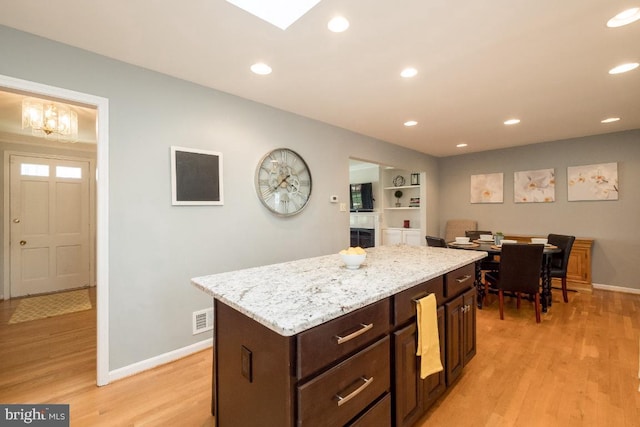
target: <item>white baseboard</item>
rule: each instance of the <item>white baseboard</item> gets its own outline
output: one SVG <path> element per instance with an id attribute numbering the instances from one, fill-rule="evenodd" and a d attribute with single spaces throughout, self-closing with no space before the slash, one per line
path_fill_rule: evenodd
<path id="1" fill-rule="evenodd" d="M 213 346 L 213 339 L 211 338 L 194 344 L 159 355 L 124 367 L 109 371 L 109 382 L 115 381 L 132 375 L 138 374 L 144 371 L 151 369 L 187 356 L 206 349 Z"/>
<path id="2" fill-rule="evenodd" d="M 593 289 L 597 289 L 602 290 L 618 292 L 636 294 L 640 294 L 640 289 L 624 287 L 607 285 L 603 284 L 599 284 L 593 283 L 592 285 Z"/>

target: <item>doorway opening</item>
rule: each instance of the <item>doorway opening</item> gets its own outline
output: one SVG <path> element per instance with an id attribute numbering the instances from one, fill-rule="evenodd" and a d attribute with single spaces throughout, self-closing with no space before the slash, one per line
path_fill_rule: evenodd
<path id="1" fill-rule="evenodd" d="M 87 106 L 96 110 L 96 227 L 96 306 L 97 312 L 96 331 L 96 382 L 98 386 L 109 384 L 108 302 L 109 288 L 108 228 L 109 224 L 108 196 L 109 192 L 108 131 L 108 99 L 93 95 L 0 75 L 0 91 L 6 90 L 25 94 L 37 97 L 58 99 L 71 104 Z M 4 200 L 5 209 L 3 229 L 6 236 L 10 233 L 9 216 L 7 212 L 8 200 L 9 195 L 5 191 Z M 10 281 L 10 272 L 8 268 L 4 268 L 3 275 L 4 295 L 9 295 L 8 285 Z M 9 262 L 8 256 L 10 249 L 6 237 L 3 248 L 4 255 L 3 260 L 5 267 Z M 5 181 L 9 178 L 5 170 Z"/>

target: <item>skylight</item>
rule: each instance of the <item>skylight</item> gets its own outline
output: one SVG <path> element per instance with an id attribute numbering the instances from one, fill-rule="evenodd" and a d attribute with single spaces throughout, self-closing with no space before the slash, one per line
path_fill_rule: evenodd
<path id="1" fill-rule="evenodd" d="M 228 2 L 265 21 L 283 30 L 285 30 L 322 0 L 225 0 Z"/>

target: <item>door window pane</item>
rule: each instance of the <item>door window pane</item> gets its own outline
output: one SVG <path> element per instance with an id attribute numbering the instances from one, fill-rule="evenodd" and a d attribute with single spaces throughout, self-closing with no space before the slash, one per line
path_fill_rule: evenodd
<path id="1" fill-rule="evenodd" d="M 82 179 L 82 171 L 80 167 L 72 167 L 60 166 L 56 166 L 56 177 L 61 178 L 67 178 Z"/>
<path id="2" fill-rule="evenodd" d="M 20 171 L 21 175 L 26 176 L 30 176 L 49 177 L 49 165 L 37 164 L 32 164 L 22 163 Z"/>

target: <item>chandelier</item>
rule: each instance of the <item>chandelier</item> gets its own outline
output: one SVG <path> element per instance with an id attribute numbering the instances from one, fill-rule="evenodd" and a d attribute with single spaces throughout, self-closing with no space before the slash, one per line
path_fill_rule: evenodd
<path id="1" fill-rule="evenodd" d="M 25 98 L 22 103 L 22 129 L 32 127 L 32 135 L 62 142 L 76 142 L 78 138 L 78 122 L 77 113 L 71 110 L 70 106 L 43 100 L 31 98 Z"/>

